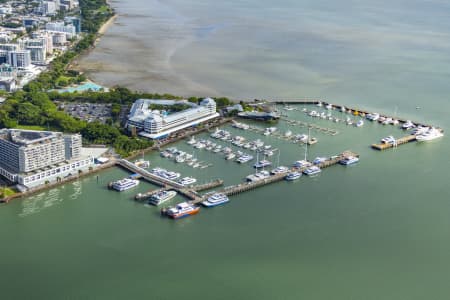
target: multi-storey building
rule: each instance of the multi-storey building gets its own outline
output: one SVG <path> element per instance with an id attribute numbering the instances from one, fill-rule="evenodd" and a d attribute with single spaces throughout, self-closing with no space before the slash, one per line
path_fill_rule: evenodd
<path id="1" fill-rule="evenodd" d="M 81 135 L 77 134 L 73 135 L 65 135 L 59 132 L 39 131 L 8 129 L 0 130 L 0 174 L 12 181 L 23 185 L 27 187 L 31 187 L 60 178 L 87 168 L 93 164 L 93 157 L 82 157 L 81 152 Z"/>
<path id="2" fill-rule="evenodd" d="M 9 54 L 9 64 L 15 68 L 19 68 L 24 69 L 30 67 L 31 63 L 31 54 L 29 50 L 18 50 L 16 51 L 10 51 Z"/>
<path id="3" fill-rule="evenodd" d="M 46 30 L 50 31 L 61 32 L 65 33 L 67 37 L 67 38 L 71 38 L 75 36 L 76 36 L 76 30 L 75 26 L 71 24 L 65 25 L 64 22 L 50 22 L 46 23 Z"/>
<path id="4" fill-rule="evenodd" d="M 133 105 L 129 114 L 127 124 L 127 128 L 131 131 L 136 129 L 140 135 L 154 139 L 162 138 L 169 134 L 188 127 L 197 125 L 202 122 L 218 117 L 219 115 L 216 111 L 216 104 L 214 100 L 210 98 L 206 98 L 201 101 L 199 105 L 183 100 L 179 101 L 169 100 L 161 100 L 139 99 Z M 168 106 L 179 104 L 191 106 L 188 109 L 170 114 L 164 111 L 154 110 L 150 109 L 152 104 Z"/>

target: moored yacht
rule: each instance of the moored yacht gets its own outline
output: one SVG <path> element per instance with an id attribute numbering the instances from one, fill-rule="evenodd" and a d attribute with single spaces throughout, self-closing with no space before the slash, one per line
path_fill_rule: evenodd
<path id="1" fill-rule="evenodd" d="M 207 200 L 203 201 L 202 204 L 203 205 L 206 207 L 211 207 L 216 206 L 229 202 L 229 198 L 224 194 L 220 193 L 214 193 L 214 194 L 208 197 Z"/>
<path id="2" fill-rule="evenodd" d="M 287 173 L 289 170 L 289 168 L 285 166 L 280 166 L 276 168 L 272 170 L 271 169 L 271 174 L 278 174 Z"/>
<path id="3" fill-rule="evenodd" d="M 253 156 L 252 156 L 248 154 L 244 154 L 240 156 L 237 160 L 237 162 L 241 163 L 245 163 L 253 159 Z"/>
<path id="4" fill-rule="evenodd" d="M 430 129 L 424 133 L 416 136 L 417 141 L 422 142 L 426 141 L 430 141 L 438 138 L 443 137 L 444 134 L 439 130 L 435 128 L 432 128 Z"/>
<path id="5" fill-rule="evenodd" d="M 180 178 L 179 183 L 182 184 L 184 186 L 190 185 L 197 182 L 197 179 L 192 177 L 185 177 L 181 179 Z"/>
<path id="6" fill-rule="evenodd" d="M 302 175 L 302 173 L 296 171 L 288 173 L 285 177 L 285 180 L 289 181 L 293 181 L 301 177 Z"/>
<path id="7" fill-rule="evenodd" d="M 177 195 L 177 192 L 175 191 L 161 191 L 151 196 L 149 202 L 148 200 L 148 204 L 151 204 L 157 206 L 171 199 Z"/>
<path id="8" fill-rule="evenodd" d="M 254 164 L 254 168 L 261 168 L 269 166 L 272 164 L 270 161 L 266 160 L 262 160 L 260 161 L 259 161 Z"/>
<path id="9" fill-rule="evenodd" d="M 317 166 L 312 166 L 303 171 L 304 174 L 309 176 L 317 174 L 321 172 L 321 169 Z"/>
<path id="10" fill-rule="evenodd" d="M 408 130 L 414 128 L 415 126 L 415 125 L 411 120 L 407 120 L 402 126 L 402 129 Z"/>
<path id="11" fill-rule="evenodd" d="M 263 170 L 263 171 L 258 172 L 254 174 L 251 174 L 246 177 L 246 180 L 249 181 L 253 182 L 265 179 L 270 177 L 270 173 L 267 171 Z"/>
<path id="12" fill-rule="evenodd" d="M 339 161 L 340 164 L 345 165 L 350 165 L 358 162 L 359 160 L 359 158 L 354 156 L 349 156 Z"/>
<path id="13" fill-rule="evenodd" d="M 294 161 L 293 167 L 299 168 L 303 168 L 311 166 L 311 163 L 308 161 L 304 160 L 300 160 L 295 162 Z"/>

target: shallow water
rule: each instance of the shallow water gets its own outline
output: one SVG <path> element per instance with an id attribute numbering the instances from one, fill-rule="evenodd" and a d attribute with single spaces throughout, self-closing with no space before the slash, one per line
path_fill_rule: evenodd
<path id="1" fill-rule="evenodd" d="M 402 130 L 368 122 L 360 129 L 322 120 L 310 120 L 301 113 L 293 111 L 288 116 L 339 130 L 335 137 L 312 131 L 320 141 L 308 150 L 310 158 L 333 155 L 348 149 L 361 153 L 361 163 L 351 167 L 333 166 L 314 178 L 303 177 L 295 183 L 282 182 L 234 197 L 224 206 L 202 211 L 196 216 L 174 222 L 159 217 L 158 210 L 132 201 L 133 195 L 153 187 L 143 182 L 137 188 L 120 194 L 106 190 L 106 183 L 126 175 L 122 170 L 112 169 L 94 176 L 0 207 L 0 234 L 2 241 L 0 288 L 7 299 L 59 299 L 63 298 L 102 299 L 142 298 L 159 299 L 187 298 L 192 299 L 447 299 L 450 292 L 447 282 L 450 264 L 448 173 L 450 144 L 447 138 L 427 144 L 413 143 L 383 152 L 372 151 L 368 146 L 386 135 L 403 136 Z M 257 97 L 323 97 L 332 102 L 391 114 L 449 128 L 449 3 L 442 1 L 278 1 L 157 1 L 129 0 L 114 3 L 120 16 L 102 39 L 98 47 L 82 64 L 100 69 L 91 74 L 102 85 L 121 84 L 138 89 L 187 95 L 222 95 L 250 99 Z M 220 177 L 228 184 L 237 183 L 253 171 L 250 165 L 241 166 L 203 150 L 194 152 L 202 161 L 214 163 L 213 167 L 198 170 L 163 159 L 156 153 L 148 155 L 154 166 L 161 166 L 197 177 L 200 181 Z M 257 134 L 230 129 L 236 134 L 263 139 L 281 150 L 280 163 L 287 164 L 304 157 L 304 148 Z M 282 121 L 277 128 L 305 134 L 306 128 L 288 126 Z M 190 152 L 193 148 L 180 141 L 178 147 Z M 171 203 L 183 200 L 178 195 Z"/>

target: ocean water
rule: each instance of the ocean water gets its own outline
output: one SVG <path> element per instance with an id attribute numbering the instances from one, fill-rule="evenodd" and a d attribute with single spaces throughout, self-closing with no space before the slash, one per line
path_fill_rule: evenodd
<path id="1" fill-rule="evenodd" d="M 319 142 L 308 150 L 309 158 L 334 155 L 350 148 L 361 155 L 360 164 L 348 168 L 333 166 L 314 178 L 303 177 L 295 183 L 282 182 L 234 197 L 224 206 L 202 211 L 196 216 L 174 222 L 160 217 L 157 209 L 131 201 L 134 195 L 154 187 L 143 182 L 134 190 L 118 193 L 106 189 L 107 182 L 126 176 L 126 171 L 112 169 L 90 177 L 0 207 L 1 266 L 0 289 L 4 299 L 214 299 L 353 299 L 396 300 L 449 299 L 450 291 L 447 281 L 450 274 L 450 203 L 448 178 L 450 143 L 448 137 L 428 144 L 413 143 L 383 152 L 371 150 L 368 145 L 387 135 L 401 136 L 406 133 L 392 127 L 367 122 L 362 129 L 322 120 L 310 120 L 302 112 L 291 111 L 289 117 L 336 129 L 340 134 L 332 136 L 313 131 Z M 450 4 L 444 1 L 303 1 L 234 1 L 129 0 L 112 2 L 120 15 L 92 53 L 80 62 L 97 83 L 107 86 L 120 84 L 134 89 L 190 95 L 225 95 L 236 99 L 321 97 L 331 102 L 404 117 L 449 128 Z M 196 177 L 201 181 L 221 177 L 227 185 L 237 183 L 253 171 L 250 165 L 240 166 L 203 150 L 194 152 L 202 161 L 213 163 L 213 167 L 198 170 L 163 159 L 156 152 L 146 156 L 153 164 Z M 229 129 L 250 139 L 261 138 L 281 151 L 280 162 L 287 165 L 304 156 L 304 148 L 268 137 Z M 282 132 L 289 129 L 296 133 L 306 133 L 306 129 L 281 122 L 276 125 Z M 193 151 L 184 141 L 175 145 L 187 151 Z M 172 203 L 183 200 L 178 195 Z"/>

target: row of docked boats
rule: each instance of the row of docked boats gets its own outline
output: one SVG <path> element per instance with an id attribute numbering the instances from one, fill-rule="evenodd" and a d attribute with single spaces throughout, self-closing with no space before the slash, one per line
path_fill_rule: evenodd
<path id="1" fill-rule="evenodd" d="M 171 147 L 160 152 L 160 156 L 165 158 L 172 159 L 174 162 L 179 163 L 184 163 L 189 166 L 195 168 L 202 168 L 200 169 L 206 168 L 212 166 L 212 164 L 210 164 L 200 161 L 192 154 L 179 150 L 175 147 Z"/>
<path id="2" fill-rule="evenodd" d="M 325 111 L 320 112 L 315 110 L 308 111 L 305 107 L 303 110 L 308 116 L 315 118 L 318 118 L 335 122 L 337 123 L 342 122 L 348 125 L 352 125 L 356 127 L 361 127 L 364 125 L 364 121 L 361 119 L 355 120 L 349 117 L 344 118 L 346 119 L 337 118 L 339 117 L 334 117 L 331 112 L 323 112 Z"/>

